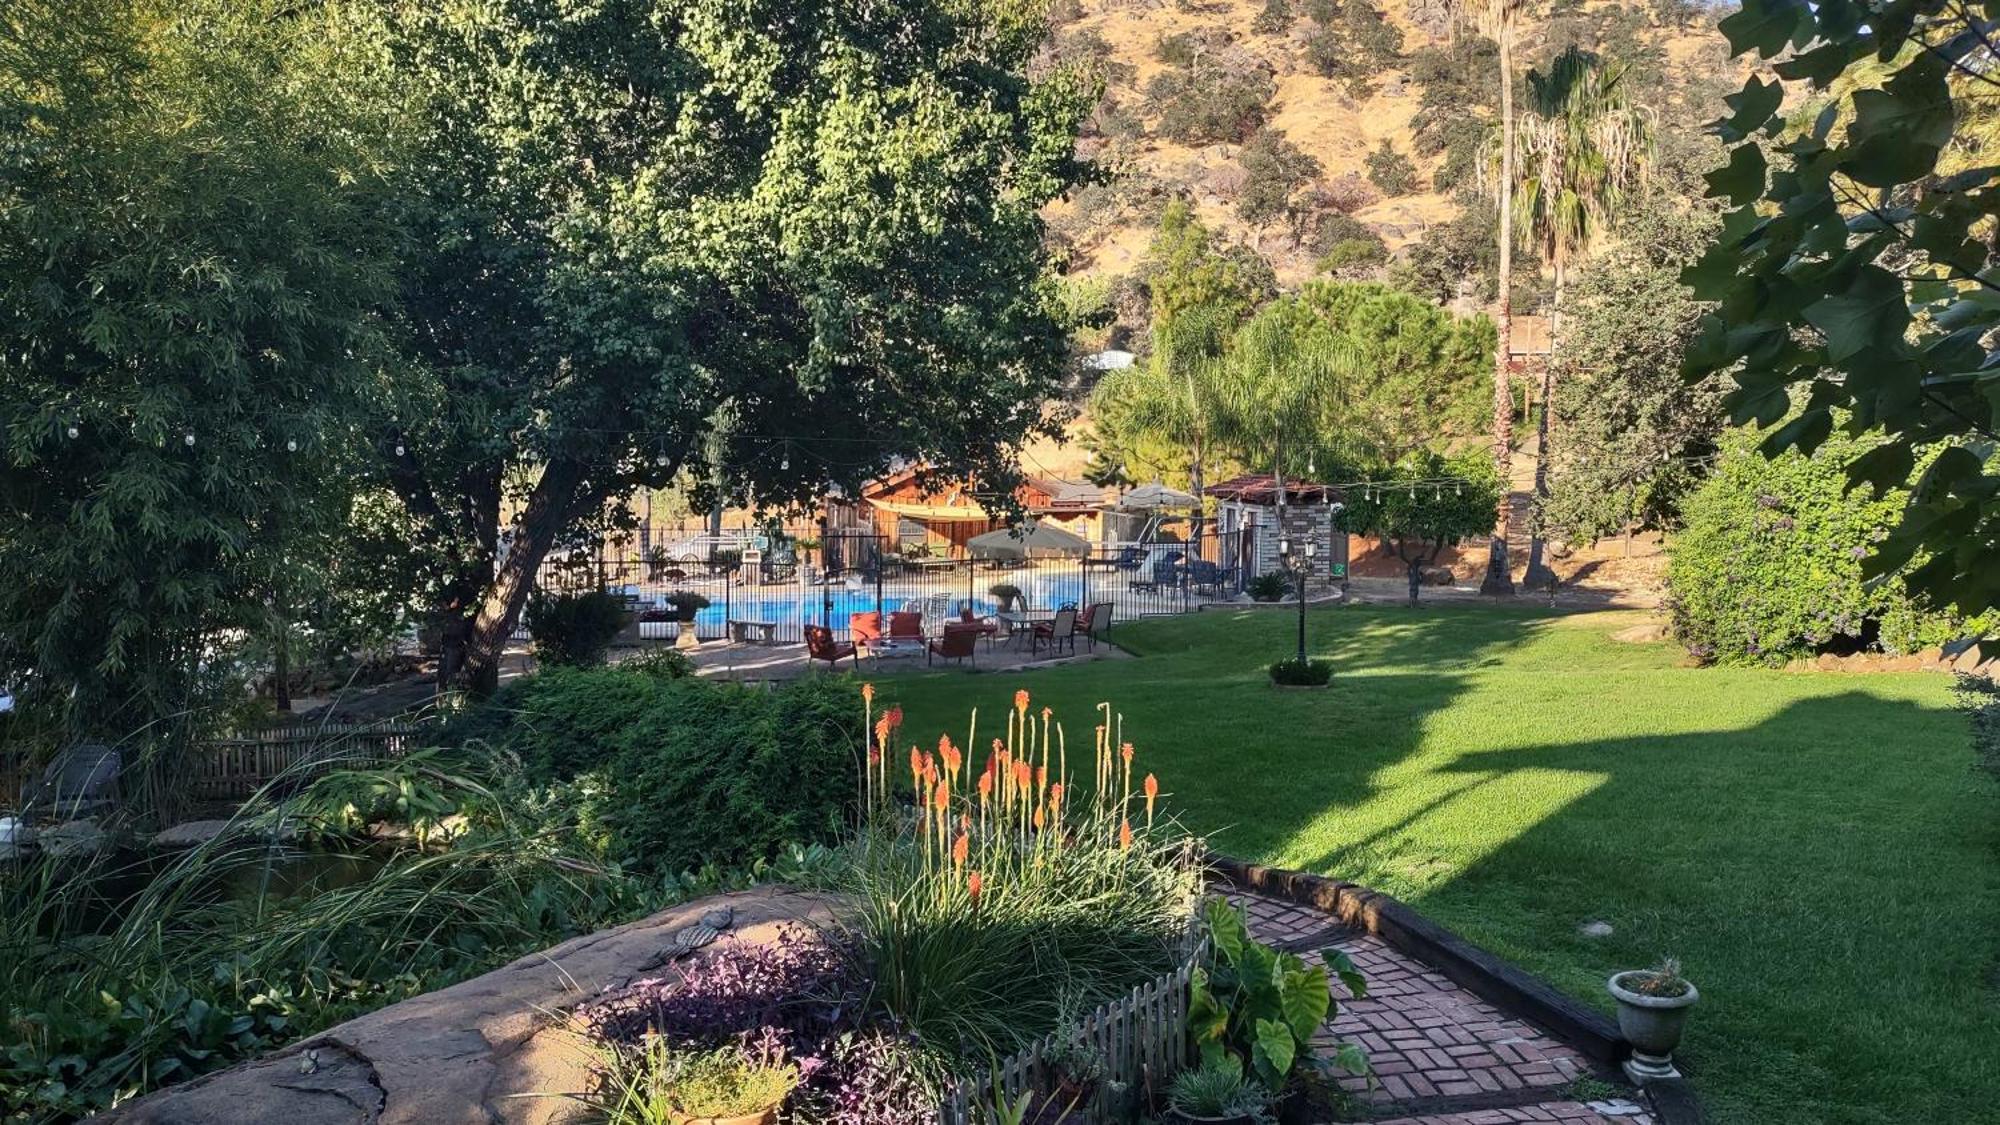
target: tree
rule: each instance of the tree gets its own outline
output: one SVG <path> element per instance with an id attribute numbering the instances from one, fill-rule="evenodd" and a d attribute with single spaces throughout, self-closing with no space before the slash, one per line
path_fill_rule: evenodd
<path id="1" fill-rule="evenodd" d="M 1515 168 L 1520 177 L 1514 218 L 1523 239 L 1536 242 L 1554 274 L 1552 337 L 1559 341 L 1565 287 L 1576 258 L 1588 253 L 1615 220 L 1628 193 L 1648 168 L 1653 132 L 1650 111 L 1631 105 L 1624 90 L 1624 69 L 1571 46 L 1556 57 L 1547 73 L 1529 70 L 1529 106 L 1520 125 L 1524 162 Z M 1543 363 L 1534 490 L 1537 505 L 1549 496 L 1550 422 L 1556 364 Z M 1532 530 L 1525 584 L 1530 587 L 1553 586 L 1556 577 L 1543 561 L 1544 542 L 1538 525 Z"/>
<path id="2" fill-rule="evenodd" d="M 1319 176 L 1323 170 L 1320 161 L 1296 147 L 1279 132 L 1266 128 L 1258 132 L 1244 148 L 1238 160 L 1245 173 L 1245 182 L 1237 203 L 1237 213 L 1249 223 L 1259 224 L 1286 214 L 1291 208 L 1293 193 Z"/>
<path id="3" fill-rule="evenodd" d="M 394 318 L 416 386 L 386 403 L 376 431 L 384 475 L 445 565 L 435 582 L 449 673 L 487 687 L 546 555 L 625 520 L 621 497 L 689 476 L 712 506 L 727 498 L 773 507 L 806 502 L 830 483 L 851 486 L 902 458 L 1008 495 L 1015 472 L 1009 448 L 1052 424 L 1043 404 L 1066 373 L 1068 340 L 1046 272 L 1039 208 L 1086 173 L 1073 156 L 1077 127 L 1096 99 L 1093 83 L 1064 68 L 1032 82 L 1023 73 L 1046 28 L 1028 5 L 804 7 L 777 18 L 739 6 L 689 11 L 663 0 L 569 8 L 455 1 L 373 8 L 362 34 L 406 98 L 416 162 L 401 183 L 400 211 L 413 236 Z"/>
<path id="4" fill-rule="evenodd" d="M 1383 138 L 1377 148 L 1368 155 L 1365 161 L 1369 180 L 1389 196 L 1409 194 L 1417 189 L 1417 170 L 1413 160 L 1395 150 L 1388 138 Z"/>
<path id="5" fill-rule="evenodd" d="M 1905 0 L 1864 7 L 1849 0 L 1748 0 L 1720 24 L 1738 55 L 1786 56 L 1772 67 L 1780 79 L 1812 94 L 1819 107 L 1794 129 L 1781 114 L 1787 88 L 1754 75 L 1727 101 L 1731 114 L 1716 126 L 1731 149 L 1727 164 L 1709 174 L 1710 194 L 1732 205 L 1715 245 L 1682 275 L 1701 299 L 1717 302 L 1688 358 L 1691 378 L 1726 371 L 1736 384 L 1727 399 L 1734 421 L 1772 428 L 1763 451 L 1814 453 L 1839 429 L 1874 440 L 1840 447 L 1849 481 L 1881 496 L 1906 484 L 1925 451 L 1936 451 L 1910 493 L 1900 523 L 1880 542 L 1864 543 L 1866 577 L 1899 575 L 1912 593 L 1972 616 L 2000 603 L 2000 471 L 1991 454 L 2000 437 L 2000 356 L 1986 344 L 2000 319 L 1991 232 L 2000 207 L 1993 156 L 2000 126 L 1993 111 L 1994 23 L 2000 4 Z"/>
<path id="6" fill-rule="evenodd" d="M 347 520 L 357 449 L 352 430 L 382 354 L 371 313 L 391 296 L 392 242 L 381 115 L 365 86 L 344 81 L 337 12 L 284 4 L 78 0 L 13 7 L 0 27 L 0 491 L 0 675 L 59 712 L 71 733 L 146 746 L 182 743 L 215 717 L 206 708 L 235 688 L 241 638 L 271 634 L 289 615 L 287 592 L 307 584 L 321 537 Z"/>
<path id="7" fill-rule="evenodd" d="M 1430 451 L 1421 451 L 1387 467 L 1366 471 L 1370 485 L 1349 488 L 1335 522 L 1349 533 L 1378 536 L 1391 543 L 1405 565 L 1410 606 L 1418 605 L 1424 567 L 1434 564 L 1444 548 L 1489 531 L 1492 510 L 1504 492 L 1487 459 L 1475 457 L 1452 460 Z"/>
<path id="8" fill-rule="evenodd" d="M 1147 363 L 1113 372 L 1102 381 L 1091 397 L 1096 443 L 1125 473 L 1174 453 L 1183 456 L 1191 492 L 1201 495 L 1218 433 L 1227 423 L 1222 413 L 1229 374 L 1222 361 L 1239 326 L 1276 290 L 1270 265 L 1245 246 L 1220 246 L 1183 200 L 1168 205 L 1139 274 L 1150 292 L 1152 352 Z M 1191 532 L 1198 547 L 1204 527 L 1198 515 Z"/>
<path id="9" fill-rule="evenodd" d="M 1549 361 L 1558 368 L 1550 400 L 1565 439 L 1551 457 L 1548 495 L 1539 501 L 1535 518 L 1543 533 L 1578 543 L 1642 526 L 1677 526 L 1681 498 L 1700 481 L 1724 424 L 1717 378 L 1690 384 L 1680 376 L 1681 363 L 1704 309 L 1679 282 L 1679 272 L 1711 239 L 1717 224 L 1713 209 L 1688 200 L 1669 184 L 1658 184 L 1638 201 L 1615 243 L 1568 287 L 1559 347 Z"/>
<path id="10" fill-rule="evenodd" d="M 1513 212 L 1515 126 L 1512 57 L 1521 14 L 1527 0 L 1455 0 L 1455 17 L 1497 42 L 1499 67 L 1500 163 L 1496 227 L 1498 306 L 1496 312 L 1498 335 L 1494 372 L 1493 452 L 1497 476 L 1502 483 L 1489 550 L 1488 568 L 1481 586 L 1482 593 L 1497 595 L 1513 593 L 1508 544 L 1510 513 L 1506 485 L 1511 479 L 1511 460 L 1513 396 L 1510 388 L 1512 271 L 1513 242 L 1508 218 Z"/>

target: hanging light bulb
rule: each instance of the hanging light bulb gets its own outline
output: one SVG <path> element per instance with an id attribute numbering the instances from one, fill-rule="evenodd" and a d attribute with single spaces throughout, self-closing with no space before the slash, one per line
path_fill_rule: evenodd
<path id="1" fill-rule="evenodd" d="M 788 449 L 781 457 L 781 471 L 789 471 L 790 463 Z"/>
<path id="2" fill-rule="evenodd" d="M 193 447 L 196 443 L 196 438 L 194 433 L 190 431 L 184 435 L 184 446 Z"/>
<path id="3" fill-rule="evenodd" d="M 75 439 L 79 437 L 80 432 L 78 427 L 73 424 L 67 427 L 66 434 L 69 439 Z"/>
<path id="4" fill-rule="evenodd" d="M 405 455 L 406 449 L 404 445 L 400 442 L 395 446 L 394 451 L 396 456 L 401 457 Z"/>
<path id="5" fill-rule="evenodd" d="M 286 448 L 287 452 L 296 452 L 298 448 L 298 442 L 294 439 L 288 439 L 286 443 Z"/>

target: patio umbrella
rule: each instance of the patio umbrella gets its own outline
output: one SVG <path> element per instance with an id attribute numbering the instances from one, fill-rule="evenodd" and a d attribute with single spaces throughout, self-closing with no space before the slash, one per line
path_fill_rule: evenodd
<path id="1" fill-rule="evenodd" d="M 1191 494 L 1173 489 L 1157 481 L 1131 489 L 1119 501 L 1119 507 L 1137 510 L 1153 510 L 1167 508 L 1193 508 L 1198 506 L 1200 500 Z"/>
<path id="2" fill-rule="evenodd" d="M 1044 521 L 1021 527 L 989 532 L 970 538 L 966 544 L 969 554 L 981 558 L 1023 558 L 1033 555 L 1067 555 L 1081 557 L 1089 554 L 1090 546 L 1087 540 Z"/>

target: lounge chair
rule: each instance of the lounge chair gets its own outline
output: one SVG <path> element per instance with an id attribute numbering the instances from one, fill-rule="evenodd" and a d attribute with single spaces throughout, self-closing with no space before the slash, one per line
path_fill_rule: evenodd
<path id="1" fill-rule="evenodd" d="M 976 664 L 977 643 L 981 634 L 978 625 L 967 626 L 961 623 L 947 623 L 939 639 L 927 643 L 926 660 L 928 664 L 940 657 L 960 661 L 970 659 Z"/>
<path id="2" fill-rule="evenodd" d="M 822 626 L 805 626 L 803 631 L 808 650 L 809 662 L 816 660 L 826 661 L 830 668 L 835 667 L 840 659 L 847 658 L 858 668 L 857 648 L 855 644 L 835 641 L 830 630 Z"/>
<path id="3" fill-rule="evenodd" d="M 1133 591 L 1156 592 L 1177 588 L 1181 575 L 1181 561 L 1185 554 L 1177 550 L 1167 552 L 1153 563 L 1149 577 L 1144 579 L 1135 578 L 1128 584 Z"/>
<path id="4" fill-rule="evenodd" d="M 1094 651 L 1096 641 L 1107 633 L 1110 627 L 1113 607 L 1111 603 L 1101 602 L 1090 605 L 1080 621 L 1080 627 L 1089 642 L 1090 648 Z"/>
<path id="5" fill-rule="evenodd" d="M 1230 572 L 1213 562 L 1196 558 L 1187 564 L 1187 575 L 1190 586 L 1197 594 L 1206 592 L 1209 596 L 1220 596 L 1224 585 L 1229 581 Z"/>
<path id="6" fill-rule="evenodd" d="M 1100 569 L 1110 569 L 1122 571 L 1137 571 L 1142 564 L 1146 553 L 1144 548 L 1134 545 L 1128 545 L 1119 549 L 1115 555 L 1109 558 L 1087 557 L 1082 560 L 1082 565 L 1085 570 Z"/>
<path id="7" fill-rule="evenodd" d="M 1051 621 L 1035 624 L 1031 636 L 1031 656 L 1045 639 L 1053 650 L 1066 643 L 1073 654 L 1074 649 L 1078 610 L 1071 605 L 1058 610 Z"/>
<path id="8" fill-rule="evenodd" d="M 1002 626 L 996 619 L 983 617 L 977 614 L 969 601 L 960 601 L 957 622 L 947 623 L 946 628 L 963 627 L 975 631 L 987 640 L 990 646 L 993 640 L 1000 635 Z"/>

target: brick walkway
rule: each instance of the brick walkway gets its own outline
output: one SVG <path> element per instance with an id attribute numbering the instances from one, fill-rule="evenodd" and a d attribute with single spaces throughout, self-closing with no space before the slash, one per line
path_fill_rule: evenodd
<path id="1" fill-rule="evenodd" d="M 1229 897 L 1247 910 L 1253 933 L 1261 940 L 1315 961 L 1329 947 L 1345 951 L 1366 977 L 1368 998 L 1355 1001 L 1334 981 L 1340 1015 L 1315 1042 L 1324 1047 L 1339 1039 L 1358 1043 L 1369 1057 L 1374 1077 L 1344 1077 L 1341 1083 L 1379 1125 L 1512 1125 L 1516 1123 L 1569 1122 L 1609 1125 L 1653 1125 L 1638 1096 L 1580 1102 L 1569 1088 L 1580 1077 L 1602 1078 L 1583 1055 L 1532 1026 L 1509 1017 L 1425 965 L 1389 947 L 1379 939 L 1317 911 L 1280 900 L 1234 892 Z"/>

